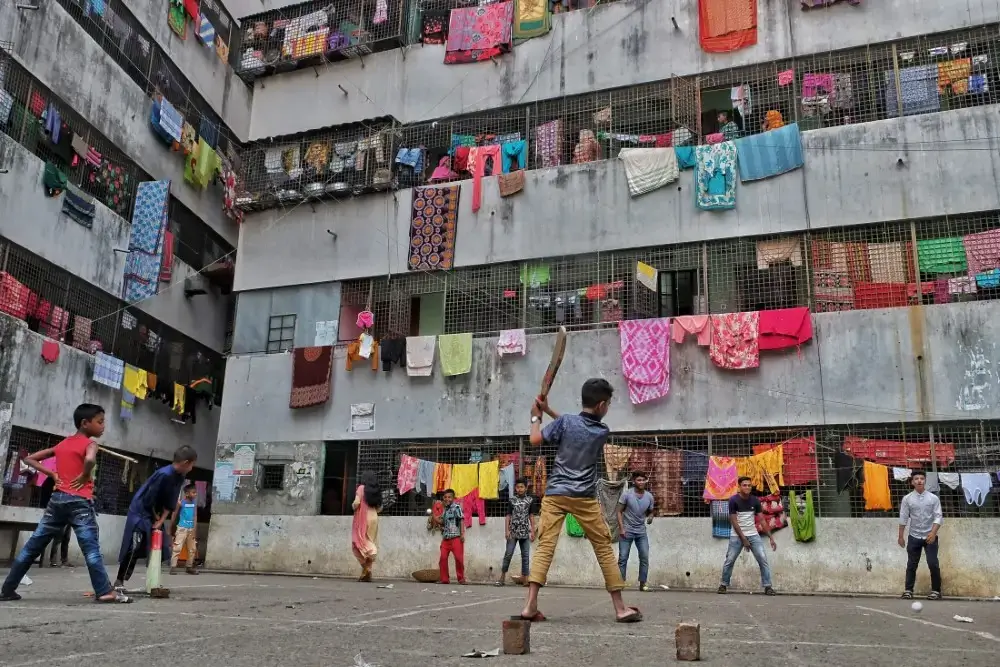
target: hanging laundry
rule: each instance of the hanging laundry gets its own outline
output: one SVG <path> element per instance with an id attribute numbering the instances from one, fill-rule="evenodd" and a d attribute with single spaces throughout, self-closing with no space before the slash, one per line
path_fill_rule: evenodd
<path id="1" fill-rule="evenodd" d="M 543 123 L 536 127 L 535 134 L 535 154 L 537 165 L 543 168 L 558 166 L 562 163 L 562 155 L 561 144 L 563 137 L 563 119 L 559 119 Z"/>
<path id="2" fill-rule="evenodd" d="M 911 478 L 912 474 L 912 469 L 908 468 L 894 467 L 892 468 L 893 474 L 893 478 L 897 481 L 907 481 Z"/>
<path id="3" fill-rule="evenodd" d="M 186 388 L 182 385 L 174 382 L 174 387 L 172 409 L 175 414 L 182 415 L 186 412 Z"/>
<path id="4" fill-rule="evenodd" d="M 325 404 L 330 399 L 331 393 L 333 357 L 333 346 L 328 346 L 297 348 L 293 349 L 292 377 L 289 407 L 293 409 Z"/>
<path id="5" fill-rule="evenodd" d="M 766 270 L 773 264 L 789 261 L 793 267 L 803 266 L 802 238 L 798 236 L 793 237 L 756 241 L 756 253 L 757 269 Z"/>
<path id="6" fill-rule="evenodd" d="M 778 447 L 782 447 L 782 483 L 791 486 L 799 486 L 808 484 L 818 479 L 818 474 L 815 438 L 793 438 L 780 443 L 774 444 L 754 445 L 753 450 L 755 455 L 770 451 Z"/>
<path id="7" fill-rule="evenodd" d="M 126 389 L 124 389 L 120 401 L 120 419 L 124 421 L 131 420 L 133 417 L 136 398 L 134 394 Z"/>
<path id="8" fill-rule="evenodd" d="M 719 210 L 736 208 L 736 177 L 735 173 L 737 154 L 734 142 L 725 142 L 708 146 L 700 145 L 695 148 L 695 195 L 697 207 L 704 210 Z"/>
<path id="9" fill-rule="evenodd" d="M 527 168 L 527 156 L 528 152 L 527 141 L 518 139 L 501 144 L 502 160 L 502 171 L 506 174 L 518 170 L 523 170 Z"/>
<path id="10" fill-rule="evenodd" d="M 72 346 L 78 349 L 86 351 L 89 350 L 92 326 L 92 320 L 79 315 L 75 315 L 72 333 Z"/>
<path id="11" fill-rule="evenodd" d="M 446 488 L 451 488 L 452 468 L 452 464 L 442 464 L 436 464 L 434 478 L 434 493 L 438 493 L 443 492 Z"/>
<path id="12" fill-rule="evenodd" d="M 467 63 L 492 59 L 510 51 L 512 44 L 512 35 L 514 15 L 514 1 L 510 0 L 482 6 L 452 9 L 449 20 L 449 27 L 444 62 L 448 64 Z"/>
<path id="13" fill-rule="evenodd" d="M 953 444 L 924 442 L 920 443 L 872 439 L 850 435 L 844 437 L 843 447 L 845 452 L 857 458 L 875 460 L 886 465 L 906 467 L 917 467 L 925 464 L 929 467 L 932 460 L 931 452 L 933 446 L 939 468 L 951 465 L 955 462 L 955 448 Z"/>
<path id="14" fill-rule="evenodd" d="M 940 111 L 940 99 L 937 86 L 938 76 L 938 68 L 936 64 L 904 68 L 899 71 L 899 87 L 902 92 L 901 102 L 897 97 L 897 85 L 895 73 L 890 70 L 884 72 L 885 105 L 887 117 L 898 117 L 902 108 L 902 115 L 922 114 Z"/>
<path id="15" fill-rule="evenodd" d="M 619 158 L 624 164 L 630 195 L 634 197 L 653 191 L 678 180 L 679 176 L 679 170 L 676 153 L 673 148 L 627 148 L 620 151 Z"/>
<path id="16" fill-rule="evenodd" d="M 684 500 L 681 492 L 682 476 L 682 453 L 677 450 L 666 451 L 657 449 L 652 455 L 652 465 L 648 472 L 650 490 L 655 500 L 654 516 L 680 516 L 684 509 Z"/>
<path id="17" fill-rule="evenodd" d="M 428 496 L 434 494 L 434 476 L 436 464 L 433 461 L 419 460 L 418 467 L 417 485 L 416 489 L 418 493 Z"/>
<path id="18" fill-rule="evenodd" d="M 737 150 L 741 181 L 745 182 L 759 180 L 786 173 L 802 167 L 804 162 L 798 123 L 791 123 L 778 129 L 738 139 L 734 142 Z"/>
<path id="19" fill-rule="evenodd" d="M 813 334 L 810 311 L 806 306 L 788 309 L 760 311 L 758 329 L 759 337 L 758 344 L 759 350 L 775 350 L 798 346 L 810 340 Z"/>
<path id="20" fill-rule="evenodd" d="M 670 318 L 657 318 L 641 320 L 624 320 L 619 323 L 622 366 L 623 374 L 627 381 L 631 403 L 637 405 L 661 398 L 668 394 L 670 385 L 669 368 L 669 342 Z"/>
<path id="21" fill-rule="evenodd" d="M 727 457 L 710 456 L 709 458 L 703 495 L 703 500 L 714 500 L 727 501 L 738 492 L 738 479 L 736 459 Z"/>
<path id="22" fill-rule="evenodd" d="M 919 263 L 919 271 L 926 273 L 944 273 L 965 272 L 968 266 L 965 247 L 961 237 L 921 240 L 917 242 L 917 252 Z"/>
<path id="23" fill-rule="evenodd" d="M 874 511 L 879 510 L 892 511 L 892 505 L 888 478 L 889 472 L 886 466 L 868 461 L 864 461 L 863 465 L 864 473 L 864 481 L 862 486 L 865 503 L 865 511 Z"/>
<path id="24" fill-rule="evenodd" d="M 611 535 L 616 536 L 619 534 L 619 529 L 617 515 L 619 503 L 626 489 L 626 480 L 614 481 L 603 479 L 598 479 L 597 484 L 597 497 L 601 510 L 602 516 L 608 528 Z"/>
<path id="25" fill-rule="evenodd" d="M 519 40 L 534 38 L 548 33 L 551 28 L 551 16 L 550 3 L 546 0 L 515 0 L 515 4 L 513 28 L 513 38 Z"/>
<path id="26" fill-rule="evenodd" d="M 636 281 L 644 287 L 658 293 L 658 272 L 655 268 L 640 261 L 637 261 L 636 270 Z"/>
<path id="27" fill-rule="evenodd" d="M 972 63 L 970 57 L 937 63 L 938 72 L 937 85 L 939 95 L 946 95 L 950 93 L 954 95 L 964 95 L 968 93 L 969 78 L 972 72 Z"/>
<path id="28" fill-rule="evenodd" d="M 734 51 L 757 43 L 757 0 L 698 0 L 699 20 L 699 39 L 702 50 L 711 53 L 718 53 Z"/>
<path id="29" fill-rule="evenodd" d="M 62 193 L 66 188 L 68 181 L 68 177 L 58 166 L 53 163 L 46 161 L 44 166 L 42 183 L 44 192 L 47 197 L 55 197 Z"/>
<path id="30" fill-rule="evenodd" d="M 836 480 L 836 485 L 838 494 L 842 494 L 848 487 L 857 488 L 863 484 L 863 462 L 843 452 L 837 451 L 834 456 L 834 464 Z"/>
<path id="31" fill-rule="evenodd" d="M 711 344 L 712 334 L 712 330 L 710 317 L 706 315 L 699 316 L 688 316 L 674 317 L 672 325 L 672 338 L 675 343 L 682 344 L 687 334 L 697 335 L 697 344 L 701 346 L 707 346 Z"/>
<path id="32" fill-rule="evenodd" d="M 41 352 L 41 356 L 46 363 L 54 363 L 59 357 L 60 346 L 58 342 L 48 339 L 42 341 Z"/>
<path id="33" fill-rule="evenodd" d="M 444 376 L 451 376 L 467 374 L 471 371 L 472 359 L 473 333 L 469 333 L 440 335 L 438 341 L 441 369 Z"/>
<path id="34" fill-rule="evenodd" d="M 988 473 L 969 473 L 963 472 L 958 474 L 960 475 L 960 481 L 964 496 L 967 503 L 978 507 L 982 507 L 992 487 L 992 475 Z"/>
<path id="35" fill-rule="evenodd" d="M 171 140 L 179 144 L 182 137 L 181 132 L 184 120 L 181 115 L 166 97 L 161 96 L 159 100 L 159 127 Z"/>
<path id="36" fill-rule="evenodd" d="M 479 464 L 479 481 L 478 485 L 480 498 L 487 500 L 494 500 L 499 499 L 500 477 L 500 460 L 485 462 Z"/>
<path id="37" fill-rule="evenodd" d="M 911 252 L 909 243 L 894 242 L 890 243 L 868 243 L 871 281 L 875 283 L 905 283 L 910 281 L 909 261 Z"/>
<path id="38" fill-rule="evenodd" d="M 419 336 L 406 338 L 406 353 L 407 375 L 413 377 L 428 377 L 432 374 L 436 345 L 436 336 Z"/>
<path id="39" fill-rule="evenodd" d="M 721 368 L 737 370 L 759 367 L 759 312 L 745 312 L 710 316 L 712 335 L 710 350 L 710 357 L 715 365 Z"/>
<path id="40" fill-rule="evenodd" d="M 159 274 L 161 267 L 162 237 L 166 224 L 170 181 L 139 182 L 136 194 L 129 244 L 129 250 L 125 265 L 124 298 L 130 302 L 140 301 L 156 295 Z"/>
<path id="41" fill-rule="evenodd" d="M 815 539 L 816 527 L 812 490 L 805 491 L 804 510 L 800 510 L 796 493 L 792 490 L 789 495 L 789 510 L 793 532 L 794 539 L 798 542 L 810 542 Z"/>
<path id="42" fill-rule="evenodd" d="M 967 259 L 969 277 L 974 279 L 977 274 L 983 273 L 989 269 L 1000 268 L 1000 229 L 994 229 L 962 237 Z"/>
<path id="43" fill-rule="evenodd" d="M 526 335 L 524 329 L 515 329 L 511 330 L 501 331 L 497 345 L 498 354 L 502 357 L 506 355 L 517 354 L 524 356 L 526 353 Z"/>
<path id="44" fill-rule="evenodd" d="M 674 146 L 675 155 L 677 158 L 679 169 L 691 169 L 696 166 L 695 147 L 693 146 L 678 146 Z"/>
<path id="45" fill-rule="evenodd" d="M 713 500 L 710 504 L 710 509 L 712 524 L 712 537 L 720 539 L 730 539 L 732 530 L 731 520 L 729 512 L 729 498 L 723 500 Z"/>
<path id="46" fill-rule="evenodd" d="M 705 135 L 704 140 L 706 144 L 719 144 L 728 139 L 722 132 Z"/>
<path id="47" fill-rule="evenodd" d="M 95 356 L 95 364 L 93 378 L 92 378 L 95 383 L 117 389 L 121 388 L 125 370 L 125 361 L 99 351 Z"/>
<path id="48" fill-rule="evenodd" d="M 472 213 L 478 212 L 481 208 L 482 188 L 482 178 L 487 175 L 500 174 L 500 146 L 493 146 L 471 147 L 469 155 L 469 170 L 473 176 Z"/>
<path id="49" fill-rule="evenodd" d="M 173 251 L 175 238 L 173 233 L 165 230 L 163 234 L 163 247 L 161 255 L 161 265 L 159 275 L 159 281 L 169 283 L 172 279 L 172 272 L 174 255 Z"/>
<path id="50" fill-rule="evenodd" d="M 402 453 L 397 478 L 397 487 L 401 496 L 418 487 L 417 486 L 418 478 L 418 468 L 422 462 L 417 459 Z"/>
<path id="51" fill-rule="evenodd" d="M 379 344 L 371 335 L 362 333 L 358 339 L 349 343 L 346 350 L 345 369 L 352 372 L 354 364 L 360 361 L 368 361 L 372 371 L 377 371 L 379 362 Z"/>
<path id="52" fill-rule="evenodd" d="M 959 489 L 960 483 L 960 473 L 956 472 L 939 472 L 938 477 L 939 483 L 944 485 L 953 490 Z"/>
<path id="53" fill-rule="evenodd" d="M 498 175 L 498 188 L 500 196 L 506 198 L 523 190 L 525 185 L 525 173 L 522 169 L 508 174 L 502 174 Z"/>
<path id="54" fill-rule="evenodd" d="M 574 148 L 572 160 L 572 164 L 581 164 L 601 160 L 601 145 L 597 140 L 593 131 L 588 129 L 580 130 L 578 142 Z"/>
<path id="55" fill-rule="evenodd" d="M 93 227 L 94 219 L 96 215 L 96 206 L 94 198 L 78 188 L 71 183 L 67 182 L 66 186 L 65 195 L 62 206 L 62 212 L 79 224 L 89 229 Z"/>
<path id="56" fill-rule="evenodd" d="M 842 0 L 800 0 L 802 10 L 806 10 L 810 9 L 830 6 L 836 4 Z M 861 0 L 843 0 L 848 4 L 854 6 L 858 6 L 861 4 Z"/>
<path id="57" fill-rule="evenodd" d="M 390 338 L 384 338 L 379 342 L 380 346 L 380 357 L 382 364 L 382 370 L 387 373 L 391 371 L 394 364 L 403 367 L 406 363 L 406 339 L 401 337 L 394 337 Z"/>
<path id="58" fill-rule="evenodd" d="M 628 447 L 608 444 L 605 444 L 603 448 L 605 464 L 608 476 L 612 481 L 617 480 L 618 474 L 628 467 L 632 450 Z"/>
<path id="59" fill-rule="evenodd" d="M 856 282 L 853 287 L 854 293 L 854 309 L 873 309 L 903 307 L 909 305 L 907 285 L 903 283 L 886 283 Z"/>
<path id="60" fill-rule="evenodd" d="M 407 268 L 412 271 L 421 271 L 453 268 L 460 185 L 419 187 L 413 189 L 410 234 L 410 250 Z"/>
<path id="61" fill-rule="evenodd" d="M 787 521 L 783 504 L 780 495 L 775 492 L 769 495 L 760 497 L 759 500 L 761 504 L 762 512 L 755 516 L 755 526 L 759 533 L 764 533 L 766 528 L 767 532 L 774 532 L 787 526 Z"/>
<path id="62" fill-rule="evenodd" d="M 198 20 L 198 27 L 197 36 L 204 46 L 210 48 L 214 46 L 216 34 L 215 28 L 206 16 L 203 13 Z"/>
<path id="63" fill-rule="evenodd" d="M 0 310 L 19 319 L 27 319 L 30 313 L 30 307 L 32 300 L 32 291 L 8 272 L 0 272 Z"/>

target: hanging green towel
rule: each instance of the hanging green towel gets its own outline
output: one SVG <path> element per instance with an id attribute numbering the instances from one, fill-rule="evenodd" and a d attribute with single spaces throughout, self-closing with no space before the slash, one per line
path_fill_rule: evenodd
<path id="1" fill-rule="evenodd" d="M 536 288 L 549 283 L 550 279 L 550 267 L 545 264 L 523 264 L 521 268 L 520 279 L 521 284 L 532 288 Z"/>
<path id="2" fill-rule="evenodd" d="M 967 259 L 962 237 L 954 237 L 923 240 L 917 241 L 917 247 L 920 271 L 926 273 L 942 273 L 963 272 L 967 271 Z"/>
<path id="3" fill-rule="evenodd" d="M 805 509 L 804 514 L 800 514 L 797 502 L 797 498 L 795 492 L 790 492 L 789 505 L 791 523 L 795 540 L 799 542 L 809 542 L 815 539 L 816 530 L 812 491 L 808 490 L 805 494 Z"/>
<path id="4" fill-rule="evenodd" d="M 50 162 L 46 162 L 44 167 L 43 178 L 43 186 L 47 197 L 54 197 L 60 194 L 66 187 L 69 178 L 54 164 Z"/>
<path id="5" fill-rule="evenodd" d="M 585 536 L 583 529 L 573 515 L 567 513 L 566 520 L 566 531 L 568 536 L 572 537 L 581 538 Z"/>
<path id="6" fill-rule="evenodd" d="M 472 351 L 473 335 L 470 333 L 443 335 L 438 337 L 440 363 L 443 376 L 452 376 L 470 373 L 472 364 Z"/>

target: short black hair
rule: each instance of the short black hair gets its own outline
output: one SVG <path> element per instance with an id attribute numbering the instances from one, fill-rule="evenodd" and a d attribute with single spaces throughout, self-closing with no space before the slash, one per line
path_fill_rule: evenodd
<path id="1" fill-rule="evenodd" d="M 194 483 L 189 483 L 184 486 L 184 489 L 183 489 L 185 493 L 192 490 L 196 490 L 197 488 L 196 484 Z"/>
<path id="2" fill-rule="evenodd" d="M 94 419 L 98 416 L 105 413 L 104 408 L 100 405 L 85 403 L 76 407 L 73 414 L 73 419 L 75 428 L 79 429 L 84 421 L 90 421 Z"/>
<path id="3" fill-rule="evenodd" d="M 926 480 L 926 475 L 925 471 L 921 470 L 913 470 L 911 473 L 911 481 L 913 477 L 920 476 L 924 477 Z"/>
<path id="4" fill-rule="evenodd" d="M 192 462 L 197 461 L 198 456 L 193 447 L 184 445 L 176 450 L 173 456 L 173 463 L 178 463 L 191 461 Z"/>
<path id="5" fill-rule="evenodd" d="M 632 478 L 635 479 L 639 478 L 648 479 L 648 477 L 645 473 L 641 472 L 633 472 L 632 474 Z"/>
<path id="6" fill-rule="evenodd" d="M 746 476 L 742 476 L 738 478 L 738 485 L 743 485 L 741 484 L 745 481 L 751 481 L 752 483 L 752 478 Z"/>
<path id="7" fill-rule="evenodd" d="M 595 408 L 599 403 L 611 400 L 613 393 L 613 389 L 610 383 L 606 380 L 602 378 L 591 378 L 584 382 L 581 392 L 581 399 L 583 408 Z"/>
<path id="8" fill-rule="evenodd" d="M 442 497 L 450 493 L 454 496 L 455 494 L 454 490 L 449 488 L 442 491 Z"/>
<path id="9" fill-rule="evenodd" d="M 515 487 L 519 484 L 523 484 L 523 485 L 527 486 L 527 480 L 524 478 L 520 478 L 515 481 Z"/>

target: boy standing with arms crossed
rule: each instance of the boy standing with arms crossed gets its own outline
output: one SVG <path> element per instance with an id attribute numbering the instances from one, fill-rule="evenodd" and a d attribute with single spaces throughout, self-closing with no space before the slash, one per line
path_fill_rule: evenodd
<path id="1" fill-rule="evenodd" d="M 0 590 L 0 601 L 7 602 L 22 599 L 16 589 L 34 561 L 43 554 L 50 541 L 68 526 L 72 526 L 80 548 L 84 555 L 97 603 L 127 603 L 131 601 L 128 597 L 114 590 L 106 572 L 100 550 L 98 525 L 93 504 L 93 472 L 96 466 L 98 445 L 92 438 L 100 438 L 104 432 L 105 411 L 101 406 L 90 404 L 82 404 L 75 409 L 73 417 L 77 432 L 51 448 L 44 449 L 25 458 L 23 462 L 29 467 L 52 478 L 55 487 L 41 520 L 15 560 Z M 40 462 L 55 456 L 55 470 L 44 467 Z"/>
<path id="2" fill-rule="evenodd" d="M 195 562 L 197 554 L 197 488 L 194 483 L 190 483 L 184 487 L 184 496 L 178 503 L 174 513 L 174 519 L 171 531 L 174 537 L 170 566 L 170 574 L 176 574 L 176 569 L 181 551 L 187 546 L 188 559 L 186 563 L 186 573 L 194 575 L 199 574 L 195 566 Z"/>
<path id="3" fill-rule="evenodd" d="M 601 421 L 608 411 L 613 389 L 605 379 L 591 378 L 583 384 L 581 394 L 583 411 L 578 414 L 560 415 L 551 409 L 543 397 L 537 397 L 531 411 L 530 444 L 536 447 L 544 443 L 558 447 L 541 506 L 539 531 L 534 559 L 530 570 L 528 596 L 519 618 L 536 622 L 545 621 L 545 616 L 538 611 L 537 599 L 540 588 L 545 585 L 560 533 L 567 513 L 571 513 L 578 521 L 593 548 L 613 603 L 617 623 L 632 623 L 642 621 L 642 615 L 637 607 L 625 607 L 621 592 L 625 588 L 612 547 L 612 537 L 596 497 L 598 459 L 609 434 L 609 428 Z M 542 413 L 548 414 L 554 421 L 542 429 Z"/>

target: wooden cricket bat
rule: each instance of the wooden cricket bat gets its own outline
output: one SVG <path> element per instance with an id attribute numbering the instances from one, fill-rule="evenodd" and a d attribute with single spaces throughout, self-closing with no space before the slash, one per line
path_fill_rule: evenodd
<path id="1" fill-rule="evenodd" d="M 566 346 L 567 334 L 565 327 L 560 326 L 557 333 L 554 347 L 551 358 L 541 383 L 540 396 L 543 398 L 547 397 L 559 369 L 564 356 Z"/>

